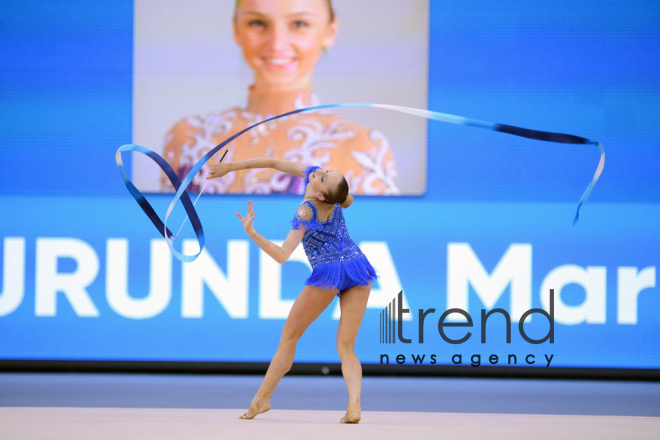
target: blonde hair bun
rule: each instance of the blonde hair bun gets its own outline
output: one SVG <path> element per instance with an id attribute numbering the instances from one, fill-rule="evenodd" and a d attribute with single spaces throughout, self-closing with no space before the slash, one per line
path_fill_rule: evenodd
<path id="1" fill-rule="evenodd" d="M 350 194 L 349 193 L 343 203 L 342 203 L 339 205 L 343 208 L 347 208 L 352 204 L 354 197 Z"/>

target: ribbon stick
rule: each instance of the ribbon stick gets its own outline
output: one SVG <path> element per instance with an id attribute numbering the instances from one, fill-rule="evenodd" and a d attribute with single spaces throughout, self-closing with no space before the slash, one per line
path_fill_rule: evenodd
<path id="1" fill-rule="evenodd" d="M 266 119 L 244 129 L 230 137 L 209 151 L 194 165 L 182 182 L 166 161 L 156 153 L 141 146 L 130 144 L 121 146 L 116 153 L 116 162 L 125 183 L 129 191 L 159 231 L 165 238 L 168 245 L 175 257 L 184 262 L 192 262 L 200 255 L 204 245 L 205 239 L 200 220 L 186 191 L 193 178 L 208 161 L 219 151 L 235 139 L 250 130 L 260 125 L 280 118 L 299 113 L 339 107 L 366 107 L 386 109 L 448 123 L 491 130 L 532 139 L 551 142 L 574 144 L 591 144 L 597 146 L 601 153 L 597 169 L 590 184 L 580 198 L 573 224 L 577 223 L 580 208 L 587 199 L 601 174 L 604 166 L 605 156 L 603 145 L 599 142 L 573 135 L 541 131 L 472 119 L 454 115 L 426 110 L 385 104 L 351 103 L 321 105 L 298 109 Z M 121 159 L 122 151 L 136 151 L 146 155 L 157 163 L 171 182 L 176 191 L 175 195 L 166 212 L 165 220 L 161 221 L 153 209 L 143 196 L 132 183 L 126 174 Z M 171 241 L 173 237 L 171 233 L 167 228 L 167 221 L 178 200 L 181 200 L 190 220 L 198 240 L 199 250 L 196 255 L 184 255 L 173 248 Z"/>
<path id="2" fill-rule="evenodd" d="M 192 206 L 194 207 L 204 191 L 210 180 L 207 179 L 205 183 Z M 180 233 L 182 229 L 188 218 L 188 216 L 187 215 L 183 222 L 176 235 L 173 239 L 176 239 Z M 228 151 L 227 149 L 219 161 L 220 162 L 222 162 Z"/>
<path id="3" fill-rule="evenodd" d="M 209 181 L 210 180 L 207 180 L 204 185 L 198 196 L 193 204 L 193 208 L 194 207 L 199 199 L 199 198 L 204 191 Z M 180 233 L 188 218 L 188 216 L 186 216 L 186 217 L 182 223 L 182 224 L 177 233 L 173 238 L 173 240 L 177 240 L 176 239 Z"/>

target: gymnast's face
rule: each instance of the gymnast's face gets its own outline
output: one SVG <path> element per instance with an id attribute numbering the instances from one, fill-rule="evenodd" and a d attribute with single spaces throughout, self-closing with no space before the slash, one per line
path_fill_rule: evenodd
<path id="1" fill-rule="evenodd" d="M 309 184 L 312 188 L 317 196 L 320 192 L 321 197 L 336 188 L 343 176 L 340 172 L 333 170 L 325 170 L 320 168 L 311 173 Z"/>
<path id="2" fill-rule="evenodd" d="M 234 37 L 236 42 L 242 49 L 243 57 L 254 72 L 256 88 L 274 88 L 284 90 L 293 90 L 310 86 L 314 68 L 319 59 L 324 48 L 329 48 L 334 42 L 337 29 L 337 19 L 330 20 L 330 8 L 327 0 L 240 0 L 237 4 L 234 26 Z"/>

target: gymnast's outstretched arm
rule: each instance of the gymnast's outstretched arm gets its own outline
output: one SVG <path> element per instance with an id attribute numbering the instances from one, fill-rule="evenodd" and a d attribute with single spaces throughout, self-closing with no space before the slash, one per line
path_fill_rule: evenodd
<path id="1" fill-rule="evenodd" d="M 258 157 L 232 162 L 219 162 L 213 165 L 207 179 L 216 178 L 221 177 L 230 172 L 246 169 L 259 168 L 271 168 L 294 175 L 301 177 L 305 177 L 304 172 L 306 168 L 304 164 L 292 161 L 271 157 Z"/>
<path id="2" fill-rule="evenodd" d="M 276 169 L 279 171 L 301 177 L 306 177 L 305 172 L 307 167 L 303 164 L 298 162 L 277 158 L 272 158 L 273 162 L 272 168 Z"/>

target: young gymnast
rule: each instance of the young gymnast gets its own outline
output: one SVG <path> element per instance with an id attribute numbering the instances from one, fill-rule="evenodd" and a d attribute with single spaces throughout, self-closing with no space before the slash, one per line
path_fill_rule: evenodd
<path id="1" fill-rule="evenodd" d="M 339 296 L 341 316 L 338 326 L 337 349 L 341 362 L 342 373 L 347 385 L 349 396 L 348 408 L 340 423 L 358 423 L 361 419 L 361 407 L 360 402 L 362 369 L 354 350 L 355 340 L 364 315 L 373 280 L 377 278 L 375 271 L 365 256 L 349 236 L 342 211 L 352 203 L 354 197 L 348 194 L 349 188 L 344 176 L 336 171 L 271 157 L 262 157 L 226 163 L 220 162 L 214 165 L 208 178 L 217 178 L 233 171 L 252 168 L 270 168 L 305 178 L 305 196 L 292 221 L 292 227 L 282 246 L 275 245 L 254 230 L 253 221 L 256 214 L 255 205 L 249 200 L 245 218 L 236 212 L 246 232 L 261 249 L 281 264 L 286 261 L 301 241 L 313 271 L 293 305 L 282 331 L 280 342 L 262 383 L 251 403 L 248 411 L 240 419 L 253 419 L 256 415 L 270 410 L 270 397 L 283 376 L 292 366 L 297 342 L 308 327 L 334 299 L 335 295 Z"/>

